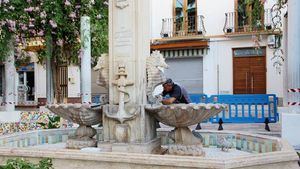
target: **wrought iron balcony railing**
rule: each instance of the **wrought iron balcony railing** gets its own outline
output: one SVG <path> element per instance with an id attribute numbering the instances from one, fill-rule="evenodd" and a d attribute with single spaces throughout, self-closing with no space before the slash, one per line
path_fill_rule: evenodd
<path id="1" fill-rule="evenodd" d="M 252 13 L 247 13 L 233 12 L 225 13 L 225 18 L 226 16 L 224 28 L 223 30 L 225 34 L 243 34 L 259 32 L 272 32 L 273 27 L 272 18 L 272 14 L 271 9 L 266 9 L 259 19 L 253 19 L 256 17 L 251 14 Z"/>
<path id="2" fill-rule="evenodd" d="M 204 17 L 201 15 L 198 16 L 186 17 L 170 18 L 166 18 L 162 20 L 162 26 L 161 37 L 164 38 L 182 37 L 189 36 L 204 36 L 204 35 L 206 32 L 204 25 Z"/>

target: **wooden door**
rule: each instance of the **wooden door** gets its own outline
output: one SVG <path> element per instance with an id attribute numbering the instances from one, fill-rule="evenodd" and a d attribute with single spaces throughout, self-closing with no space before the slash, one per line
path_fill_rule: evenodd
<path id="1" fill-rule="evenodd" d="M 265 57 L 251 57 L 250 60 L 250 93 L 255 94 L 266 94 L 266 61 Z"/>
<path id="2" fill-rule="evenodd" d="M 58 103 L 64 103 L 65 99 L 69 98 L 68 97 L 68 67 L 65 65 L 59 65 L 57 68 L 57 77 L 56 75 L 57 81 L 56 79 L 57 85 L 57 89 L 56 98 Z"/>
<path id="3" fill-rule="evenodd" d="M 234 94 L 245 94 L 250 92 L 249 89 L 249 83 L 250 73 L 249 75 L 250 69 L 249 65 L 250 59 L 251 58 L 245 57 L 243 58 L 234 58 L 233 61 L 233 66 L 234 82 Z"/>
<path id="4" fill-rule="evenodd" d="M 252 55 L 250 49 L 246 49 L 245 56 L 238 55 L 233 57 L 233 93 L 236 94 L 266 94 L 266 64 L 265 49 L 257 56 L 253 55 L 253 52 Z M 240 52 L 241 55 L 244 52 Z M 251 56 L 247 56 L 250 55 L 251 53 Z M 243 49 L 238 49 L 241 50 Z"/>

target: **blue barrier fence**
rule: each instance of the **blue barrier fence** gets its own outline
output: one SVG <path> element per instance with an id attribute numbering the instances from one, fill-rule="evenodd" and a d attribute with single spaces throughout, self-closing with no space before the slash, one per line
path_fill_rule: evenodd
<path id="1" fill-rule="evenodd" d="M 190 97 L 193 103 L 221 103 L 227 105 L 227 109 L 223 111 L 218 115 L 209 119 L 210 122 L 214 123 L 218 123 L 221 117 L 224 123 L 264 123 L 267 117 L 270 123 L 276 123 L 278 120 L 278 113 L 277 108 L 278 100 L 275 94 L 256 94 L 234 95 L 213 95 L 209 97 L 204 94 L 189 94 Z M 93 95 L 92 100 L 93 103 L 100 103 L 100 95 Z"/>
<path id="2" fill-rule="evenodd" d="M 189 94 L 190 100 L 191 98 L 192 103 L 206 103 L 208 99 L 208 96 L 204 94 Z"/>
<path id="3" fill-rule="evenodd" d="M 223 111 L 218 115 L 214 117 L 212 117 L 209 121 L 213 123 L 218 123 L 221 118 L 224 123 L 264 123 L 267 117 L 270 123 L 274 123 L 278 121 L 278 115 L 277 108 L 278 100 L 275 94 L 256 94 L 234 95 L 213 95 L 209 97 L 202 94 L 191 94 L 191 98 L 193 103 L 221 103 L 227 105 L 227 109 Z"/>

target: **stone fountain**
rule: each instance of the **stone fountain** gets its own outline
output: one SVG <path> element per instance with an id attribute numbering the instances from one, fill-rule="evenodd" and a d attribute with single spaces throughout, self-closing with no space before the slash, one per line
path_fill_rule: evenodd
<path id="1" fill-rule="evenodd" d="M 75 138 L 68 138 L 75 144 L 83 143 L 88 146 L 95 146 L 95 141 L 92 137 L 95 132 L 90 126 L 102 121 L 103 129 L 98 129 L 98 136 L 97 151 L 93 152 L 86 152 L 82 150 L 71 150 L 64 148 L 49 148 L 46 143 L 59 143 L 64 144 L 63 137 L 70 133 L 73 129 L 44 130 L 27 133 L 19 133 L 15 135 L 0 137 L 0 164 L 2 164 L 9 158 L 21 157 L 35 162 L 43 158 L 53 158 L 54 168 L 116 168 L 120 169 L 127 168 L 162 168 L 166 169 L 175 168 L 187 168 L 191 169 L 198 168 L 245 168 L 249 169 L 262 168 L 266 169 L 287 168 L 298 168 L 297 161 L 299 157 L 287 142 L 279 138 L 265 136 L 246 133 L 235 132 L 201 131 L 202 141 L 195 137 L 187 126 L 198 123 L 216 114 L 224 109 L 224 105 L 206 105 L 202 104 L 176 105 L 159 105 L 157 100 L 150 94 L 154 87 L 160 84 L 164 78 L 159 68 L 167 67 L 162 56 L 156 51 L 150 57 L 150 24 L 150 1 L 144 0 L 109 0 L 109 6 L 109 48 L 109 55 L 102 57 L 97 68 L 101 72 L 99 81 L 108 87 L 108 103 L 95 110 L 90 106 L 89 80 L 84 80 L 82 84 L 84 86 L 82 91 L 83 103 L 77 106 L 73 105 L 48 105 L 49 109 L 66 118 L 80 124 Z M 218 147 L 216 140 L 225 136 L 230 137 L 234 144 L 234 151 L 241 151 L 247 154 L 232 157 L 229 153 L 216 157 L 204 156 L 205 150 Z M 175 144 L 163 143 L 169 147 L 169 155 L 162 155 L 161 147 L 161 139 L 157 137 L 155 118 L 165 124 L 175 127 L 174 131 L 168 134 L 174 139 Z M 89 52 L 84 52 L 82 72 L 82 78 L 91 73 L 83 67 L 91 65 L 84 61 L 90 61 Z M 44 149 L 39 147 L 46 145 Z M 90 51 L 88 47 L 84 50 Z"/>
<path id="2" fill-rule="evenodd" d="M 110 2 L 110 46 L 109 55 L 102 55 L 99 59 L 97 64 L 94 70 L 99 71 L 98 84 L 99 85 L 108 89 L 108 103 L 100 107 L 101 112 L 98 113 L 81 105 L 76 108 L 72 105 L 49 105 L 48 108 L 55 113 L 61 116 L 80 124 L 76 132 L 76 139 L 68 139 L 67 148 L 80 148 L 84 146 L 77 146 L 79 143 L 85 146 L 95 146 L 95 140 L 91 139 L 95 135 L 95 131 L 90 126 L 98 123 L 102 119 L 103 127 L 103 141 L 99 141 L 97 145 L 102 151 L 115 152 L 138 153 L 144 153 L 148 154 L 161 151 L 161 141 L 156 134 L 156 119 L 165 124 L 175 127 L 174 135 L 175 145 L 170 145 L 169 150 L 170 154 L 203 156 L 202 143 L 198 138 L 194 137 L 188 126 L 195 124 L 214 116 L 225 108 L 221 105 L 174 105 L 166 106 L 160 105 L 159 99 L 153 96 L 152 93 L 155 87 L 162 84 L 166 79 L 163 73 L 163 69 L 168 67 L 163 56 L 159 51 L 154 51 L 149 57 L 150 51 L 149 16 L 150 12 L 148 10 L 149 2 L 135 0 L 131 1 L 127 0 L 118 0 Z M 82 63 L 91 58 L 84 56 Z M 83 94 L 83 103 L 88 102 Z M 136 16 L 135 11 L 144 14 Z M 89 85 L 84 80 L 82 85 Z M 102 112 L 102 118 L 98 117 Z M 85 28 L 83 33 L 88 32 Z M 86 86 L 82 89 L 88 89 Z M 81 71 L 85 71 L 84 67 Z"/>
<path id="3" fill-rule="evenodd" d="M 165 124 L 176 128 L 169 133 L 171 138 L 175 141 L 175 144 L 169 145 L 168 150 L 169 154 L 176 155 L 204 156 L 205 154 L 202 148 L 202 142 L 199 138 L 195 137 L 191 131 L 188 127 L 189 126 L 193 125 L 208 119 L 209 118 L 216 115 L 222 111 L 226 107 L 224 105 L 212 104 L 194 104 L 184 105 L 179 104 L 177 105 L 147 105 L 145 108 L 147 113 L 148 112 L 161 122 Z"/>

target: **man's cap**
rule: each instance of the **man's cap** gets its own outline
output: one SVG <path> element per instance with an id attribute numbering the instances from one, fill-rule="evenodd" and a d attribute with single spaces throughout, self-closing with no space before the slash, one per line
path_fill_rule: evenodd
<path id="1" fill-rule="evenodd" d="M 174 84 L 173 80 L 169 78 L 169 79 L 166 80 L 163 84 L 163 85 L 168 84 L 174 85 L 172 84 Z"/>

